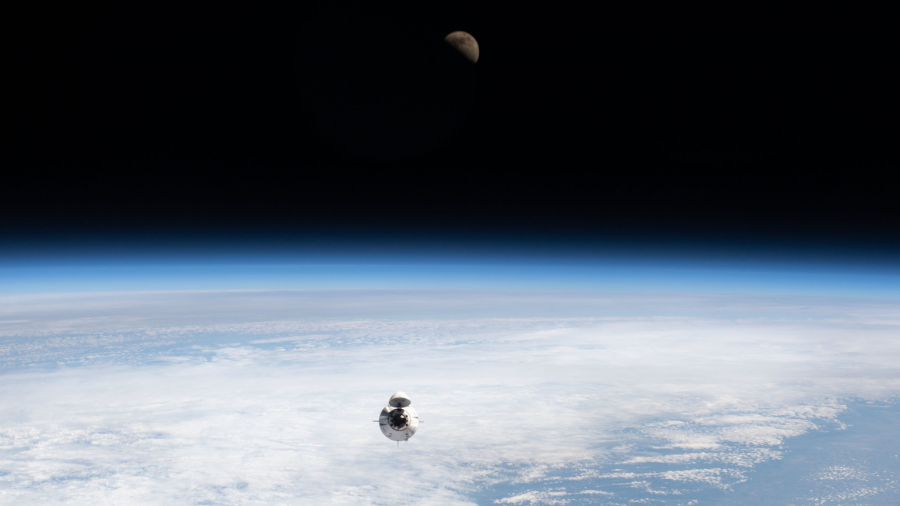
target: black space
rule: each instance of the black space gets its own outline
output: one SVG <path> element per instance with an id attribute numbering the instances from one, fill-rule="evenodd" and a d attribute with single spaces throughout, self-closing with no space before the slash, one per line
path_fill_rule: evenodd
<path id="1" fill-rule="evenodd" d="M 9 13 L 5 25 L 1 212 L 5 237 L 100 226 L 113 231 L 333 227 L 378 230 L 395 227 L 540 233 L 564 230 L 576 235 L 680 233 L 720 237 L 739 235 L 769 239 L 824 238 L 898 245 L 900 225 L 894 173 L 897 167 L 896 28 L 885 11 L 820 7 L 792 10 L 782 8 L 588 7 L 552 2 L 540 8 L 481 2 L 330 2 L 318 8 L 303 2 L 188 2 L 28 3 Z M 444 44 L 443 36 L 454 30 L 467 30 L 479 40 L 482 56 L 474 67 Z"/>

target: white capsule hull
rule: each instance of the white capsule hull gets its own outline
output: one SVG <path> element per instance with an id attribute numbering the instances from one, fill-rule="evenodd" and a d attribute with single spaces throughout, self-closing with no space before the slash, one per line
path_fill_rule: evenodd
<path id="1" fill-rule="evenodd" d="M 388 404 L 382 410 L 379 417 L 379 426 L 383 434 L 389 439 L 393 441 L 407 441 L 417 432 L 419 421 L 418 413 L 411 405 L 410 399 L 402 392 L 397 392 L 390 399 Z"/>

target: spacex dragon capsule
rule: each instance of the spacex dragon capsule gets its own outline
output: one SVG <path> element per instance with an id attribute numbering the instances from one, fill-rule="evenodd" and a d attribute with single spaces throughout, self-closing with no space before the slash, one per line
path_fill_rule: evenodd
<path id="1" fill-rule="evenodd" d="M 385 436 L 393 441 L 406 441 L 415 434 L 419 424 L 419 418 L 415 409 L 411 405 L 411 401 L 405 393 L 398 391 L 391 396 L 387 405 L 381 411 L 378 421 L 382 432 Z"/>

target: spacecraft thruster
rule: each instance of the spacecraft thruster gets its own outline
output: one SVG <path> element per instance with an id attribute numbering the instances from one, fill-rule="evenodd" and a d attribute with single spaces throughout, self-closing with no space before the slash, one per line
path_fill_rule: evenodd
<path id="1" fill-rule="evenodd" d="M 419 424 L 419 418 L 415 409 L 411 405 L 411 401 L 405 393 L 398 391 L 391 396 L 387 405 L 382 410 L 378 420 L 382 433 L 388 438 L 399 443 L 401 441 L 406 441 L 415 434 Z"/>

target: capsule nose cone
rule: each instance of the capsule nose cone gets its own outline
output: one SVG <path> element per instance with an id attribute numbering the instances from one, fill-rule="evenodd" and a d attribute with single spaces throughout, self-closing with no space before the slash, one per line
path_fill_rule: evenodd
<path id="1" fill-rule="evenodd" d="M 392 395 L 389 401 L 389 404 L 394 407 L 405 407 L 410 405 L 411 401 L 405 393 L 400 390 Z"/>

